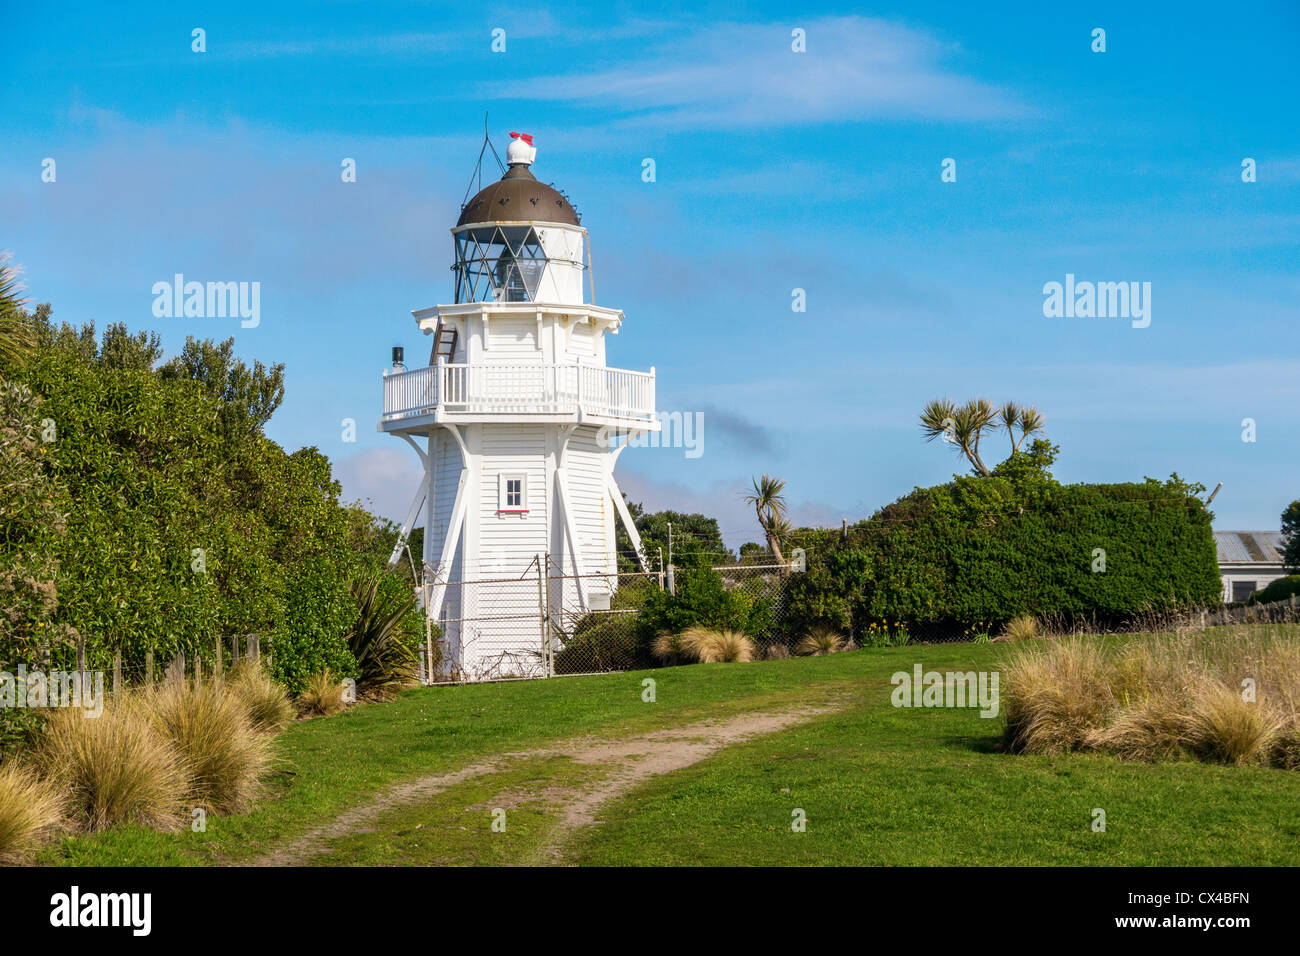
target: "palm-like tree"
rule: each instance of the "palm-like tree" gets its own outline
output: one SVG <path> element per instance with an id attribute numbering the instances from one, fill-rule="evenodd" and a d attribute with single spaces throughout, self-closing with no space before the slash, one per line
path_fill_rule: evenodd
<path id="1" fill-rule="evenodd" d="M 19 279 L 20 268 L 11 262 L 11 255 L 7 252 L 0 252 L 0 365 L 21 365 L 29 355 L 33 346 L 32 330 L 24 315 L 26 300 L 22 295 L 22 286 Z"/>
<path id="2" fill-rule="evenodd" d="M 1007 431 L 1011 442 L 1012 455 L 1018 450 L 1018 444 L 1015 439 L 1014 428 L 1020 417 L 1022 409 L 1013 401 L 1007 401 L 999 408 L 998 413 L 1000 427 Z"/>
<path id="3" fill-rule="evenodd" d="M 1022 443 L 1028 436 L 1043 432 L 1045 425 L 1045 420 L 1039 411 L 1034 406 L 1020 408 L 1019 418 L 1017 423 L 1021 431 L 1021 437 L 1014 445 L 1014 450 L 1019 451 Z"/>
<path id="4" fill-rule="evenodd" d="M 1045 423 L 1041 414 L 1034 406 L 1020 406 L 1016 403 L 1010 401 L 1003 404 L 998 412 L 999 426 L 1007 431 L 1011 444 L 1012 455 L 1018 453 L 1025 439 L 1030 435 L 1043 432 Z M 1018 426 L 1020 430 L 1020 437 L 1016 438 L 1015 431 Z"/>
<path id="5" fill-rule="evenodd" d="M 958 407 L 951 399 L 945 398 L 926 403 L 920 416 L 920 423 L 927 440 L 941 437 L 955 445 L 980 475 L 991 475 L 980 454 L 980 442 L 986 430 L 1004 429 L 1008 432 L 1013 457 L 1029 435 L 1043 432 L 1045 423 L 1041 413 L 1034 406 L 1022 406 L 1008 400 L 996 409 L 986 398 L 975 398 Z M 1021 434 L 1016 437 L 1017 428 Z"/>
<path id="6" fill-rule="evenodd" d="M 784 481 L 765 474 L 753 480 L 754 493 L 743 496 L 745 501 L 754 506 L 758 521 L 764 532 L 768 546 L 778 563 L 785 563 L 780 547 L 780 539 L 789 533 L 789 526 L 786 520 L 786 505 L 783 493 Z"/>
<path id="7" fill-rule="evenodd" d="M 979 398 L 973 399 L 958 407 L 950 398 L 930 401 L 923 409 L 920 418 L 921 427 L 928 441 L 940 437 L 954 444 L 980 474 L 987 476 L 991 472 L 981 459 L 979 448 L 984 431 L 994 425 L 998 414 L 987 399 Z"/>

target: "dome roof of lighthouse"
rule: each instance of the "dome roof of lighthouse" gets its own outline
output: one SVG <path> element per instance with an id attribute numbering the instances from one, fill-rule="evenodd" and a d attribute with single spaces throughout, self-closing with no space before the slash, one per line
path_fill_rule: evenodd
<path id="1" fill-rule="evenodd" d="M 485 187 L 466 203 L 461 212 L 457 226 L 482 222 L 547 222 L 580 226 L 579 216 L 565 196 L 554 188 L 538 181 L 530 171 L 527 163 L 513 163 L 500 180 Z"/>

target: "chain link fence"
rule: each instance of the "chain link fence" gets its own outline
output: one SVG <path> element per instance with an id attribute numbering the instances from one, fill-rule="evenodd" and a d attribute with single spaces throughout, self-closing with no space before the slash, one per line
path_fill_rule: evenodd
<path id="1" fill-rule="evenodd" d="M 650 666 L 648 635 L 641 632 L 638 617 L 649 597 L 673 586 L 674 569 L 630 570 L 575 574 L 559 567 L 555 556 L 539 555 L 515 561 L 515 570 L 461 580 L 424 584 L 423 600 L 438 631 L 430 630 L 421 667 L 425 684 L 525 679 L 610 672 Z M 772 644 L 783 643 L 779 629 L 785 608 L 784 580 L 791 572 L 791 565 L 742 563 L 714 566 L 726 590 L 738 590 L 769 607 L 772 625 L 754 638 L 761 657 Z"/>

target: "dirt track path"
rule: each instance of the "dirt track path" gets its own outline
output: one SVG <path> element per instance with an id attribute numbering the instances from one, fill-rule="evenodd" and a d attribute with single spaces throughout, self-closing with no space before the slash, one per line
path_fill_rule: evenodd
<path id="1" fill-rule="evenodd" d="M 374 821 L 389 810 L 421 802 L 460 783 L 507 769 L 512 762 L 526 759 L 566 756 L 581 764 L 602 766 L 610 772 L 587 787 L 556 788 L 545 791 L 548 801 L 561 808 L 558 823 L 533 863 L 559 862 L 566 839 L 577 829 L 598 823 L 599 807 L 650 778 L 690 766 L 729 746 L 776 732 L 834 711 L 838 704 L 827 704 L 744 714 L 724 720 L 707 720 L 649 733 L 616 738 L 575 738 L 552 747 L 503 754 L 447 773 L 432 775 L 389 788 L 373 801 L 346 811 L 333 821 L 250 863 L 254 866 L 298 866 L 327 851 L 332 840 L 372 831 Z M 493 805 L 507 807 L 535 794 L 503 794 Z"/>

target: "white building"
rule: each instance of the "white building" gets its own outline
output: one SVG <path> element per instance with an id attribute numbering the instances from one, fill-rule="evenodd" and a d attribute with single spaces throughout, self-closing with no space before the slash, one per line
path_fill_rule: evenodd
<path id="1" fill-rule="evenodd" d="M 616 583 L 615 521 L 622 519 L 638 551 L 641 544 L 614 477 L 614 465 L 630 433 L 657 430 L 654 374 L 607 367 L 606 338 L 618 332 L 625 318 L 620 310 L 595 305 L 587 231 L 565 195 L 533 177 L 531 137 L 512 135 L 505 174 L 466 202 L 453 232 L 454 303 L 413 311 L 417 326 L 433 339 L 429 366 L 405 371 L 394 349 L 394 370 L 385 373 L 383 417 L 378 428 L 407 440 L 419 455 L 426 472 L 403 530 L 403 539 L 423 512 L 426 613 L 442 628 L 445 672 L 467 679 L 545 673 L 546 651 L 538 607 L 550 604 L 554 620 L 607 606 Z M 538 560 L 557 577 L 539 597 Z"/>
<path id="2" fill-rule="evenodd" d="M 1282 553 L 1284 547 L 1283 534 L 1279 531 L 1214 531 L 1220 573 L 1223 581 L 1223 601 L 1228 602 L 1246 601 L 1255 591 L 1260 590 L 1276 579 L 1286 576 L 1287 572 L 1283 564 Z"/>

